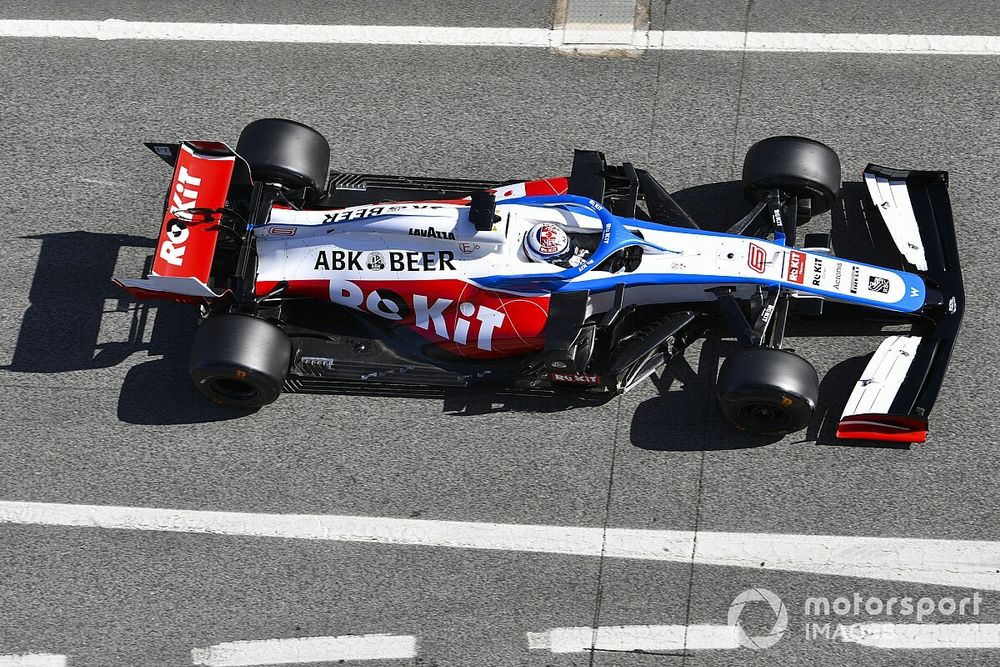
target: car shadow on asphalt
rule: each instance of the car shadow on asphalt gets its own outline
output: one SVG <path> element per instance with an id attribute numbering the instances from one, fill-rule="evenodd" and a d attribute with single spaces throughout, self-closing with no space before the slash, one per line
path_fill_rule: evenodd
<path id="1" fill-rule="evenodd" d="M 146 237 L 78 231 L 27 236 L 42 243 L 28 296 L 30 304 L 23 316 L 10 365 L 1 368 L 11 373 L 56 374 L 116 367 L 138 353 L 157 357 L 130 367 L 124 379 L 117 404 L 117 418 L 129 424 L 184 424 L 232 419 L 247 415 L 249 411 L 211 404 L 193 387 L 186 373 L 188 348 L 198 322 L 195 308 L 166 301 L 134 302 L 110 281 L 123 248 L 153 249 L 154 240 Z M 118 327 L 109 327 L 107 322 L 115 317 Z"/>

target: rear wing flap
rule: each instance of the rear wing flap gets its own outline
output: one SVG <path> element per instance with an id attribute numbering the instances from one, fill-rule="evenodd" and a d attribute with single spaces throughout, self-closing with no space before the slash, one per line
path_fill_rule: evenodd
<path id="1" fill-rule="evenodd" d="M 927 289 L 926 305 L 921 311 L 922 320 L 916 324 L 913 335 L 888 337 L 877 349 L 851 394 L 837 429 L 837 438 L 897 442 L 924 442 L 927 432 L 928 418 L 940 390 L 963 315 L 965 296 L 954 223 L 948 192 L 948 174 L 942 171 L 904 171 L 869 165 L 863 174 L 873 204 L 879 211 L 899 252 L 910 269 L 924 278 Z"/>
<path id="2" fill-rule="evenodd" d="M 139 299 L 162 298 L 185 302 L 219 298 L 225 294 L 209 287 L 222 215 L 233 188 L 249 186 L 249 171 L 244 162 L 224 143 L 207 141 L 186 141 L 179 144 L 161 143 L 146 143 L 151 150 L 174 168 L 150 270 L 142 279 L 115 279 L 114 283 Z"/>

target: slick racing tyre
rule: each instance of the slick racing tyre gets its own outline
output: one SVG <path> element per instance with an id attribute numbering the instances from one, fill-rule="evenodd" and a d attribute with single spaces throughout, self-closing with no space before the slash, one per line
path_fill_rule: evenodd
<path id="1" fill-rule="evenodd" d="M 807 361 L 788 351 L 763 348 L 744 348 L 727 358 L 721 367 L 717 382 L 717 395 L 722 412 L 729 421 L 742 430 L 771 435 L 782 435 L 803 429 L 810 421 L 817 402 L 819 384 L 816 371 Z"/>
<path id="2" fill-rule="evenodd" d="M 841 187 L 841 167 L 839 158 L 833 149 L 815 140 L 792 136 L 778 136 L 765 139 L 750 147 L 744 161 L 742 179 L 745 195 L 750 202 L 757 203 L 773 189 L 777 188 L 799 199 L 799 222 L 830 210 Z"/>
<path id="3" fill-rule="evenodd" d="M 278 398 L 289 369 L 292 352 L 291 341 L 283 331 L 272 323 L 252 316 L 239 314 L 223 314 L 207 318 L 196 331 L 190 359 L 189 373 L 197 388 L 214 401 L 239 407 L 254 408 L 270 404 Z"/>
<path id="4" fill-rule="evenodd" d="M 309 188 L 318 193 L 324 191 L 329 172 L 330 149 L 327 140 L 317 131 L 303 124 L 290 120 L 269 118 L 253 121 L 244 128 L 237 143 L 236 152 L 248 162 L 253 178 L 280 184 L 290 189 Z"/>

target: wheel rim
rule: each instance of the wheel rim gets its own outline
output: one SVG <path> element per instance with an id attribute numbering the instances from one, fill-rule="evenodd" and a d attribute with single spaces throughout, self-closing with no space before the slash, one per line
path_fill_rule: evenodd
<path id="1" fill-rule="evenodd" d="M 224 397 L 231 400 L 243 402 L 252 400 L 258 397 L 260 393 L 258 389 L 252 385 L 244 381 L 230 378 L 220 378 L 211 381 L 211 387 L 215 392 Z"/>
<path id="2" fill-rule="evenodd" d="M 748 403 L 741 406 L 737 413 L 739 423 L 746 428 L 753 431 L 774 432 L 787 428 L 791 422 L 791 414 L 784 407 L 770 403 Z"/>

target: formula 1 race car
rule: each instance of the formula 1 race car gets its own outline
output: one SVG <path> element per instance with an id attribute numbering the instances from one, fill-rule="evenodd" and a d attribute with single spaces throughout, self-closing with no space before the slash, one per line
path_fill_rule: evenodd
<path id="1" fill-rule="evenodd" d="M 137 298 L 165 298 L 199 304 L 202 319 L 193 343 L 189 371 L 198 389 L 217 402 L 255 408 L 275 401 L 282 391 L 315 392 L 367 384 L 459 387 L 485 383 L 527 390 L 607 395 L 628 391 L 713 328 L 742 344 L 720 367 L 716 390 L 723 415 L 741 430 L 780 435 L 806 427 L 818 402 L 818 373 L 807 361 L 782 347 L 788 322 L 856 322 L 869 317 L 907 328 L 881 343 L 849 398 L 836 435 L 850 439 L 922 442 L 963 313 L 964 295 L 945 172 L 901 171 L 870 165 L 863 174 L 870 196 L 900 255 L 901 270 L 836 257 L 825 234 L 810 234 L 796 247 L 797 226 L 832 208 L 841 186 L 840 159 L 827 145 L 800 137 L 771 137 L 751 146 L 744 162 L 743 186 L 753 208 L 725 233 L 701 230 L 650 174 L 627 163 L 614 167 L 597 151 L 576 151 L 569 177 L 503 181 L 448 180 L 329 172 L 329 144 L 319 132 L 290 120 L 262 119 L 245 127 L 235 148 L 209 141 L 147 145 L 175 168 L 155 252 L 143 278 L 115 281 Z"/>

